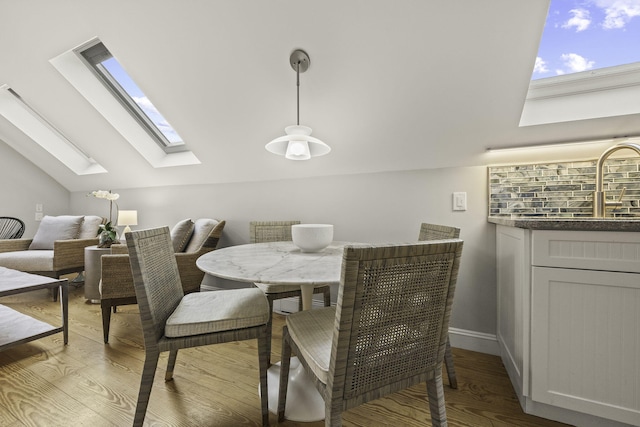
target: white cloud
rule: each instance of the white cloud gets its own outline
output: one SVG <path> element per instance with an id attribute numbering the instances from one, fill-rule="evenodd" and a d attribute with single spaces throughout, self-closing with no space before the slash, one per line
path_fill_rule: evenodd
<path id="1" fill-rule="evenodd" d="M 182 142 L 181 138 L 169 123 L 168 123 L 157 109 L 146 96 L 141 97 L 133 97 L 134 101 L 165 136 L 171 143 Z"/>
<path id="2" fill-rule="evenodd" d="M 534 73 L 546 73 L 550 71 L 547 67 L 547 63 L 540 57 L 536 57 L 534 68 Z"/>
<path id="3" fill-rule="evenodd" d="M 596 6 L 604 10 L 605 17 L 601 25 L 606 29 L 620 29 L 625 27 L 626 25 L 632 18 L 640 16 L 640 0 L 595 0 Z"/>
<path id="4" fill-rule="evenodd" d="M 583 57 L 577 54 L 574 53 L 562 54 L 561 57 L 564 66 L 564 70 L 555 70 L 558 75 L 567 73 L 572 73 L 584 71 L 592 69 L 595 64 L 595 61 L 590 61 Z"/>
<path id="5" fill-rule="evenodd" d="M 573 16 L 562 25 L 562 28 L 570 29 L 575 28 L 576 32 L 584 31 L 588 28 L 591 22 L 590 13 L 587 9 L 573 9 L 568 12 L 573 15 Z"/>

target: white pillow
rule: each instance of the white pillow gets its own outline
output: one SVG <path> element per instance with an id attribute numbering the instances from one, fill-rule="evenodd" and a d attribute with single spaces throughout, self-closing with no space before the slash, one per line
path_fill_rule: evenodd
<path id="1" fill-rule="evenodd" d="M 80 226 L 83 220 L 83 216 L 72 216 L 64 215 L 55 217 L 51 216 L 44 216 L 29 247 L 30 250 L 36 249 L 53 250 L 54 240 L 65 240 L 74 239 L 78 237 Z"/>
<path id="2" fill-rule="evenodd" d="M 186 219 L 177 223 L 173 228 L 170 233 L 171 238 L 173 246 L 174 252 L 175 253 L 183 252 L 189 241 L 192 235 L 194 228 L 194 222 L 190 219 Z"/>
<path id="3" fill-rule="evenodd" d="M 219 222 L 215 220 L 206 218 L 202 218 L 197 220 L 196 220 L 194 228 L 193 234 L 187 246 L 184 250 L 186 253 L 198 251 L 200 249 L 207 239 L 212 230 L 217 226 Z"/>
<path id="4" fill-rule="evenodd" d="M 85 216 L 81 225 L 78 238 L 81 239 L 91 239 L 96 237 L 98 233 L 99 227 L 103 223 L 103 218 L 99 216 L 88 215 Z"/>

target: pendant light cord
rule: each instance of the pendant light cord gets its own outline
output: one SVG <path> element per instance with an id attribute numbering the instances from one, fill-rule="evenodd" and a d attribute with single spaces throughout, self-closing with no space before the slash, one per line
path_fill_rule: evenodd
<path id="1" fill-rule="evenodd" d="M 297 124 L 299 127 L 299 117 L 300 113 L 299 100 L 299 93 L 300 81 L 299 77 L 300 73 L 299 71 L 300 65 L 300 61 L 298 61 L 296 66 L 297 82 L 296 80 L 297 90 Z"/>

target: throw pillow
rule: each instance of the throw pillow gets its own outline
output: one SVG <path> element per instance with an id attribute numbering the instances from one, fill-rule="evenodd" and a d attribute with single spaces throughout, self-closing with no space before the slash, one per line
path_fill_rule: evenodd
<path id="1" fill-rule="evenodd" d="M 190 219 L 186 219 L 177 223 L 173 228 L 170 233 L 174 251 L 176 253 L 183 252 L 189 241 L 192 235 L 194 228 L 194 222 Z"/>
<path id="2" fill-rule="evenodd" d="M 78 239 L 89 239 L 96 238 L 99 228 L 100 224 L 103 222 L 103 218 L 99 216 L 89 215 L 83 217 L 85 218 L 81 224 Z"/>
<path id="3" fill-rule="evenodd" d="M 30 250 L 38 249 L 53 250 L 54 241 L 59 240 L 64 240 L 75 239 L 78 235 L 81 224 L 83 220 L 83 216 L 72 216 L 65 215 L 61 216 L 44 216 L 29 247 Z"/>
<path id="4" fill-rule="evenodd" d="M 217 226 L 219 222 L 215 220 L 206 218 L 201 218 L 195 222 L 193 234 L 184 252 L 195 252 L 199 250 L 205 242 L 212 230 Z"/>

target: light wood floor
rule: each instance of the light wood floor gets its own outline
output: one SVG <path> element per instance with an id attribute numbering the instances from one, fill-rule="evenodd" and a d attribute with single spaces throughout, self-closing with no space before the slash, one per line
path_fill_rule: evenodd
<path id="1" fill-rule="evenodd" d="M 62 345 L 62 335 L 58 334 L 0 352 L 0 426 L 131 426 L 143 364 L 144 352 L 137 305 L 121 307 L 112 317 L 111 336 L 108 346 L 103 343 L 99 305 L 86 304 L 82 288 L 70 291 L 70 337 L 68 346 Z M 146 419 L 146 425 L 163 426 L 253 426 L 259 423 L 258 375 L 256 342 L 253 340 L 180 351 L 173 381 L 165 383 L 163 379 L 167 356 L 161 357 Z M 562 424 L 523 414 L 499 357 L 454 348 L 454 354 L 459 386 L 457 390 L 450 389 L 444 379 L 449 426 L 491 426 L 495 427 L 558 426 Z M 425 386 L 420 385 L 348 411 L 343 416 L 344 426 L 430 426 Z M 46 291 L 36 291 L 31 293 L 1 298 L 0 303 L 50 322 L 59 322 L 59 305 L 51 301 Z M 282 316 L 276 315 L 274 321 L 273 361 L 279 360 Z M 320 427 L 325 423 L 296 423 L 287 421 L 279 424 L 285 427 L 299 426 Z M 276 416 L 271 414 L 271 425 L 277 425 Z"/>

